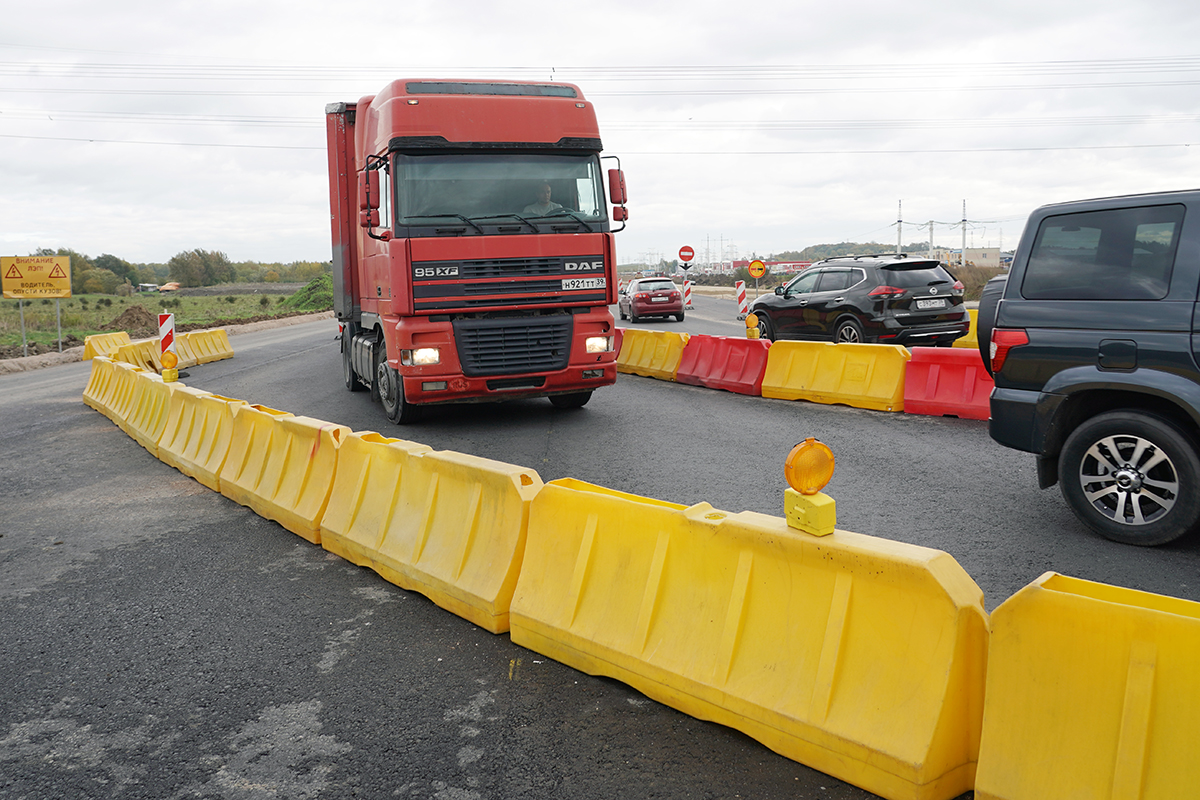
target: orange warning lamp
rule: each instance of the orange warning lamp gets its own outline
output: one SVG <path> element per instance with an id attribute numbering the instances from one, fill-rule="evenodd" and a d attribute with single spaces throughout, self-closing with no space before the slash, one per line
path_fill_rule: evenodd
<path id="1" fill-rule="evenodd" d="M 178 357 L 174 352 L 167 350 L 161 354 L 160 361 L 164 369 L 172 369 L 176 367 L 179 361 Z"/>
<path id="2" fill-rule="evenodd" d="M 760 338 L 759 321 L 756 313 L 750 313 L 745 317 L 746 331 L 747 338 Z"/>
<path id="3" fill-rule="evenodd" d="M 824 536 L 833 533 L 836 525 L 836 505 L 834 499 L 821 492 L 831 478 L 835 467 L 835 459 L 830 447 L 809 436 L 792 449 L 785 461 L 785 476 L 790 488 L 785 490 L 785 517 L 789 526 L 816 536 Z"/>
<path id="4" fill-rule="evenodd" d="M 826 486 L 832 476 L 835 465 L 835 459 L 830 447 L 809 436 L 792 449 L 785 461 L 785 478 L 792 488 L 804 495 L 814 495 Z"/>

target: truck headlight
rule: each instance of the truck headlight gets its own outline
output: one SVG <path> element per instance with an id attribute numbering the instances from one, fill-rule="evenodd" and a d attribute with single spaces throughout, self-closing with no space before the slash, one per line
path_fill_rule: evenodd
<path id="1" fill-rule="evenodd" d="M 417 366 L 436 365 L 440 363 L 440 352 L 438 348 L 418 348 L 413 350 L 401 350 L 401 364 L 408 366 Z"/>
<path id="2" fill-rule="evenodd" d="M 610 352 L 612 349 L 612 341 L 611 337 L 603 336 L 597 336 L 595 337 L 589 337 L 585 340 L 586 352 L 591 353 L 599 353 Z"/>

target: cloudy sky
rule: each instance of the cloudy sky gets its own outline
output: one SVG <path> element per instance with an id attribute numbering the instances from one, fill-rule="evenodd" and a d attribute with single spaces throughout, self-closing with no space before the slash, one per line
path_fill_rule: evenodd
<path id="1" fill-rule="evenodd" d="M 1200 17 L 1193 0 L 1163 1 L 830 2 L 610 0 L 606 3 L 399 2 L 395 3 L 110 0 L 105 2 L 6 3 L 0 46 L 0 255 L 25 255 L 40 247 L 68 247 L 95 257 L 106 252 L 134 262 L 164 262 L 183 249 L 221 250 L 235 261 L 283 262 L 330 259 L 323 110 L 327 102 L 358 99 L 401 77 L 551 79 L 576 83 L 596 106 L 606 153 L 620 156 L 631 194 L 629 227 L 617 237 L 621 263 L 674 257 L 681 245 L 694 246 L 698 258 L 765 256 L 828 241 L 896 241 L 898 205 L 902 201 L 903 240 L 933 242 L 958 246 L 965 199 L 968 246 L 1014 246 L 1030 210 L 1049 202 L 1125 193 L 1200 188 Z"/>

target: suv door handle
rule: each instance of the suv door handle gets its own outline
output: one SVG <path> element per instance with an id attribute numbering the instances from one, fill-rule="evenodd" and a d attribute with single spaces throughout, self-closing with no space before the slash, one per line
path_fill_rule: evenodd
<path id="1" fill-rule="evenodd" d="M 841 296 L 834 298 L 834 302 L 838 303 L 842 303 L 845 302 L 845 298 Z"/>
<path id="2" fill-rule="evenodd" d="M 799 301 L 799 305 L 802 307 L 806 306 L 808 304 L 808 300 L 804 299 Z"/>

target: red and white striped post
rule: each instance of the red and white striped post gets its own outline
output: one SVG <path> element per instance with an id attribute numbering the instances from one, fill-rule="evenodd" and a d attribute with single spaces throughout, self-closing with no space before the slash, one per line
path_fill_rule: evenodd
<path id="1" fill-rule="evenodd" d="M 684 310 L 693 310 L 694 308 L 691 298 L 692 282 L 686 279 L 684 281 L 684 289 L 683 293 L 684 305 Z"/>
<path id="2" fill-rule="evenodd" d="M 746 285 L 744 281 L 736 281 L 736 290 L 739 312 L 737 319 L 744 320 L 747 316 L 749 312 L 748 302 L 747 298 Z"/>
<path id="3" fill-rule="evenodd" d="M 160 354 L 160 362 L 163 367 L 162 377 L 165 382 L 173 382 L 178 380 L 178 359 L 175 342 L 175 323 L 173 313 L 163 313 L 158 314 Z"/>

